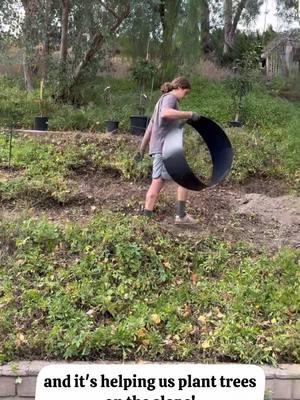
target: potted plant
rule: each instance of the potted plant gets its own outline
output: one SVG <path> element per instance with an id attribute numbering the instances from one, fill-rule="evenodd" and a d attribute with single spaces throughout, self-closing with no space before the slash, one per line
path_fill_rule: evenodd
<path id="1" fill-rule="evenodd" d="M 240 120 L 240 116 L 242 109 L 244 99 L 246 95 L 251 89 L 251 82 L 248 76 L 243 73 L 242 69 L 237 66 L 233 68 L 234 72 L 234 76 L 228 81 L 229 88 L 232 94 L 232 108 L 235 116 L 233 120 L 228 123 L 230 127 L 241 127 L 242 123 Z"/>
<path id="2" fill-rule="evenodd" d="M 130 116 L 130 128 L 131 134 L 136 135 L 143 135 L 146 129 L 149 122 L 149 118 L 146 114 L 145 116 L 146 108 L 146 104 L 148 100 L 148 96 L 144 93 L 140 93 L 139 98 L 139 104 L 137 107 L 138 113 L 139 114 Z"/>
<path id="3" fill-rule="evenodd" d="M 39 98 L 37 101 L 39 105 L 40 115 L 34 118 L 34 130 L 43 131 L 47 131 L 48 129 L 48 116 L 45 116 L 47 109 L 47 101 L 43 99 L 44 85 L 44 80 L 42 79 L 40 83 L 40 89 Z"/>
<path id="4" fill-rule="evenodd" d="M 243 110 L 244 100 L 247 94 L 251 92 L 254 83 L 257 79 L 257 76 L 255 76 L 256 71 L 258 67 L 259 63 L 260 46 L 255 46 L 246 53 L 241 59 L 237 59 L 233 68 L 234 73 L 233 77 L 228 80 L 228 85 L 229 89 L 232 94 L 232 105 L 233 111 L 235 116 L 233 120 L 229 121 L 229 126 L 234 127 L 241 127 L 242 123 L 240 120 L 240 116 Z"/>
<path id="5" fill-rule="evenodd" d="M 119 121 L 114 118 L 113 113 L 113 108 L 112 99 L 111 88 L 112 87 L 108 86 L 104 89 L 104 96 L 109 112 L 109 117 L 105 122 L 106 128 L 106 132 L 109 133 L 115 133 L 118 131 Z"/>
<path id="6" fill-rule="evenodd" d="M 146 114 L 147 103 L 149 102 L 149 97 L 145 92 L 147 87 L 148 89 L 151 85 L 151 93 L 153 92 L 154 80 L 155 74 L 157 70 L 156 66 L 151 62 L 147 59 L 139 59 L 131 71 L 133 80 L 137 81 L 138 100 L 137 109 L 138 113 L 130 116 L 130 128 L 131 134 L 136 135 L 143 135 L 146 129 L 150 119 Z"/>

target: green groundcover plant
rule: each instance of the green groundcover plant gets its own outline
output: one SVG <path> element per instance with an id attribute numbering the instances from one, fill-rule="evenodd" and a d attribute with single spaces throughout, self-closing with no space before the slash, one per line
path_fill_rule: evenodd
<path id="1" fill-rule="evenodd" d="M 147 224 L 143 217 L 128 217 L 121 214 L 107 212 L 95 216 L 87 225 L 71 224 L 62 228 L 43 219 L 24 218 L 0 223 L 1 258 L 0 325 L 0 357 L 2 362 L 20 358 L 67 359 L 133 359 L 222 361 L 226 360 L 251 363 L 299 362 L 299 290 L 299 250 L 284 249 L 272 256 L 257 252 L 241 244 L 232 244 L 211 238 L 192 242 L 174 237 L 161 231 L 155 223 Z"/>
<path id="2" fill-rule="evenodd" d="M 76 185 L 72 179 L 72 171 L 77 169 L 92 168 L 105 171 L 110 170 L 125 180 L 134 181 L 144 180 L 151 175 L 151 157 L 145 157 L 142 163 L 135 163 L 133 156 L 139 145 L 139 139 L 123 135 L 112 138 L 103 135 L 96 140 L 87 143 L 84 137 L 77 144 L 73 143 L 67 145 L 64 138 L 53 143 L 39 142 L 35 140 L 14 135 L 12 145 L 11 166 L 20 171 L 15 177 L 5 182 L 0 182 L 0 198 L 10 200 L 20 197 L 27 198 L 36 193 L 36 198 L 52 198 L 56 201 L 67 202 L 76 194 Z M 300 128 L 299 121 L 295 118 L 284 132 L 280 127 L 270 131 L 266 128 L 245 130 L 237 132 L 234 128 L 226 130 L 234 148 L 234 160 L 231 172 L 227 179 L 228 182 L 243 183 L 251 177 L 262 177 L 266 179 L 277 179 L 286 183 L 287 190 L 299 190 L 299 154 L 300 136 L 296 134 Z M 211 170 L 211 162 L 206 147 L 195 132 L 190 129 L 186 129 L 184 140 L 186 157 L 192 168 L 202 176 L 209 177 Z M 0 166 L 8 166 L 9 150 L 9 143 L 5 133 L 0 131 Z"/>
<path id="3" fill-rule="evenodd" d="M 119 213 L 103 212 L 93 217 L 89 222 L 59 226 L 42 219 L 25 215 L 0 221 L 0 362 L 16 359 L 124 359 L 230 361 L 248 363 L 300 362 L 299 311 L 299 250 L 285 249 L 272 255 L 257 251 L 240 243 L 233 244 L 212 238 L 194 240 L 175 237 L 162 231 L 157 223 L 149 224 L 141 217 L 129 217 Z M 50 201 L 64 206 L 79 196 L 74 173 L 81 170 L 111 172 L 121 180 L 133 182 L 145 181 L 151 172 L 151 160 L 147 157 L 139 164 L 132 159 L 140 140 L 127 135 L 120 135 L 113 138 L 103 135 L 94 140 L 81 139 L 69 142 L 63 135 L 52 143 L 39 141 L 14 134 L 9 178 L 5 174 L 0 181 L 0 201 L 5 205 L 22 200 L 33 206 Z M 261 87 L 256 87 L 246 96 L 243 110 L 244 130 L 227 129 L 235 154 L 232 171 L 227 179 L 232 183 L 244 183 L 252 176 L 283 181 L 288 189 L 298 190 L 299 184 L 299 104 L 272 97 Z M 79 109 L 53 104 L 52 129 L 79 129 L 100 132 L 106 111 L 103 105 L 103 90 L 108 83 L 118 95 L 121 129 L 126 130 L 126 122 L 132 110 L 132 82 L 114 80 L 107 82 L 100 80 L 83 88 L 87 104 Z M 229 95 L 223 82 L 211 82 L 198 78 L 193 81 L 193 90 L 181 106 L 212 118 L 223 126 L 230 118 Z M 11 88 L 6 80 L 0 80 L 0 105 L 5 112 L 1 114 L 1 126 L 8 127 L 28 127 L 36 106 L 17 85 Z M 207 153 L 200 142 L 203 159 L 195 158 L 195 136 L 186 133 L 186 151 L 197 170 L 209 175 Z M 0 169 L 8 168 L 8 145 L 6 131 L 0 131 Z"/>

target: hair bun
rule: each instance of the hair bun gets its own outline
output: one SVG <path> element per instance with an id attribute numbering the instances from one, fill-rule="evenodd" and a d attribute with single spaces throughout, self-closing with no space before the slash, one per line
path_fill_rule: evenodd
<path id="1" fill-rule="evenodd" d="M 170 82 L 166 82 L 162 84 L 161 89 L 160 89 L 162 93 L 167 93 L 173 90 L 174 89 L 172 83 Z"/>

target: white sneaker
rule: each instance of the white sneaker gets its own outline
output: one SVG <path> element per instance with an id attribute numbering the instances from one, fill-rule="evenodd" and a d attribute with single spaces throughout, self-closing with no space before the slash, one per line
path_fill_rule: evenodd
<path id="1" fill-rule="evenodd" d="M 194 225 L 198 223 L 199 222 L 188 214 L 187 214 L 183 217 L 181 217 L 177 215 L 175 217 L 175 224 L 182 225 Z"/>

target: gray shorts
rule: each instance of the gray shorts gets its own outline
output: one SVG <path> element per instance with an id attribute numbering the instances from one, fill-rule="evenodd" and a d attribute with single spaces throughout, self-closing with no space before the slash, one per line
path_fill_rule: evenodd
<path id="1" fill-rule="evenodd" d="M 152 154 L 153 162 L 152 179 L 156 179 L 161 178 L 164 180 L 170 180 L 172 179 L 168 173 L 164 165 L 162 155 L 161 153 L 155 153 L 157 154 Z"/>

